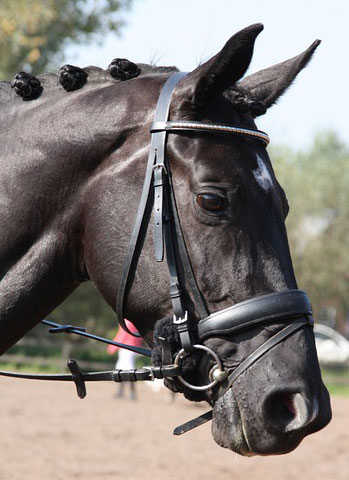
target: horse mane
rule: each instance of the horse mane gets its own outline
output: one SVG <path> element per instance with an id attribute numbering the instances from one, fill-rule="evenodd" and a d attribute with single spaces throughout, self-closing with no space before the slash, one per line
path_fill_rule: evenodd
<path id="1" fill-rule="evenodd" d="M 126 59 L 116 58 L 109 65 L 107 69 L 91 66 L 83 68 L 70 65 L 63 65 L 57 74 L 51 73 L 44 73 L 36 77 L 30 73 L 22 72 L 17 73 L 11 82 L 0 82 L 0 105 L 6 104 L 19 96 L 26 101 L 30 101 L 51 92 L 64 90 L 69 92 L 93 85 L 95 89 L 99 82 L 101 85 L 107 82 L 114 83 L 118 83 L 122 81 L 126 81 L 139 76 L 146 76 L 172 73 L 179 70 L 174 66 L 157 66 L 149 64 L 136 64 Z M 257 102 L 250 98 L 249 94 L 237 85 L 227 90 L 224 95 L 240 113 L 251 112 L 253 116 L 265 113 L 265 108 L 261 102 Z"/>
<path id="2" fill-rule="evenodd" d="M 98 83 L 102 84 L 106 82 L 117 83 L 139 76 L 145 76 L 171 73 L 179 70 L 174 66 L 159 66 L 147 64 L 135 64 L 125 59 L 114 59 L 106 70 L 95 66 L 90 66 L 83 68 L 76 67 L 71 65 L 65 65 L 60 69 L 58 73 L 43 73 L 37 76 L 24 72 L 20 72 L 14 76 L 13 81 L 0 81 L 0 104 L 4 104 L 20 96 L 25 100 L 34 100 L 42 95 L 56 91 L 73 91 L 93 84 L 94 88 Z"/>

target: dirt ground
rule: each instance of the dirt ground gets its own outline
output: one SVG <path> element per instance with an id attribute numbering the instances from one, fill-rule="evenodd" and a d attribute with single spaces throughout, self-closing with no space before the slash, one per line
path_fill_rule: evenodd
<path id="1" fill-rule="evenodd" d="M 206 407 L 191 404 L 178 396 L 174 403 L 169 403 L 169 394 L 163 389 L 158 394 L 145 385 L 138 385 L 138 402 L 116 398 L 114 383 L 100 383 L 88 384 L 88 396 L 83 400 L 78 399 L 71 383 L 55 383 L 1 378 L 0 383 L 0 480 L 71 480 L 78 479 L 109 480 L 116 479 L 131 480 L 141 478 L 145 480 L 181 479 L 202 480 L 292 480 L 340 480 L 349 479 L 349 399 L 336 397 L 332 400 L 334 419 L 326 429 L 305 439 L 295 452 L 284 456 L 263 458 L 243 458 L 217 446 L 211 438 L 210 425 L 206 424 L 181 437 L 172 436 L 172 428 L 205 411 Z"/>

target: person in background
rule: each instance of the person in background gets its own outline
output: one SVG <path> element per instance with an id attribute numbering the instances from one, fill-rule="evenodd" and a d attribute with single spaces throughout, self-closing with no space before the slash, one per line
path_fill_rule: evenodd
<path id="1" fill-rule="evenodd" d="M 113 355 L 118 351 L 118 357 L 115 365 L 115 369 L 126 370 L 135 369 L 136 353 L 113 345 L 108 345 L 107 350 L 108 354 Z M 141 346 L 143 342 L 143 338 L 133 336 L 124 330 L 120 327 L 113 341 L 126 344 L 133 346 Z M 119 397 L 124 397 L 124 384 L 128 383 L 130 387 L 130 397 L 134 402 L 137 398 L 135 384 L 134 382 L 121 382 L 118 384 L 117 395 Z M 134 333 L 138 333 L 136 328 L 129 320 L 125 320 L 127 328 Z"/>

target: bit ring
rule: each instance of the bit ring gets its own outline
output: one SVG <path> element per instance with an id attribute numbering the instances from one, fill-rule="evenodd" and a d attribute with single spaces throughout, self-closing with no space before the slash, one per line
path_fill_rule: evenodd
<path id="1" fill-rule="evenodd" d="M 182 384 L 192 390 L 199 391 L 203 391 L 211 389 L 219 383 L 219 379 L 215 379 L 210 383 L 205 385 L 199 386 L 193 385 L 189 383 L 180 375 L 176 376 Z M 197 344 L 193 345 L 194 349 L 202 350 L 206 352 L 212 356 L 216 362 L 216 367 L 219 371 L 224 372 L 223 366 L 221 361 L 217 354 L 212 350 L 204 345 Z M 189 353 L 182 349 L 177 353 L 174 361 L 174 365 L 179 366 L 181 359 L 185 357 Z"/>

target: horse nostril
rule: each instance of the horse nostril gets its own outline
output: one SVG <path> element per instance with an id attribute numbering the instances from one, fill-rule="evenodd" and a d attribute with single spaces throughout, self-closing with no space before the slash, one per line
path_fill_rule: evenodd
<path id="1" fill-rule="evenodd" d="M 297 392 L 276 392 L 268 396 L 264 404 L 264 414 L 266 422 L 272 429 L 284 432 L 288 432 L 300 429 L 306 426 L 314 419 L 315 413 L 301 393 Z"/>
<path id="2" fill-rule="evenodd" d="M 297 410 L 295 402 L 295 394 L 284 393 L 286 394 L 281 394 L 280 401 L 281 405 L 283 405 L 293 418 L 297 415 Z"/>
<path id="3" fill-rule="evenodd" d="M 267 414 L 272 424 L 276 424 L 279 430 L 281 427 L 285 427 L 294 420 L 297 414 L 297 411 L 295 403 L 294 393 L 275 393 L 268 399 L 267 406 Z"/>

